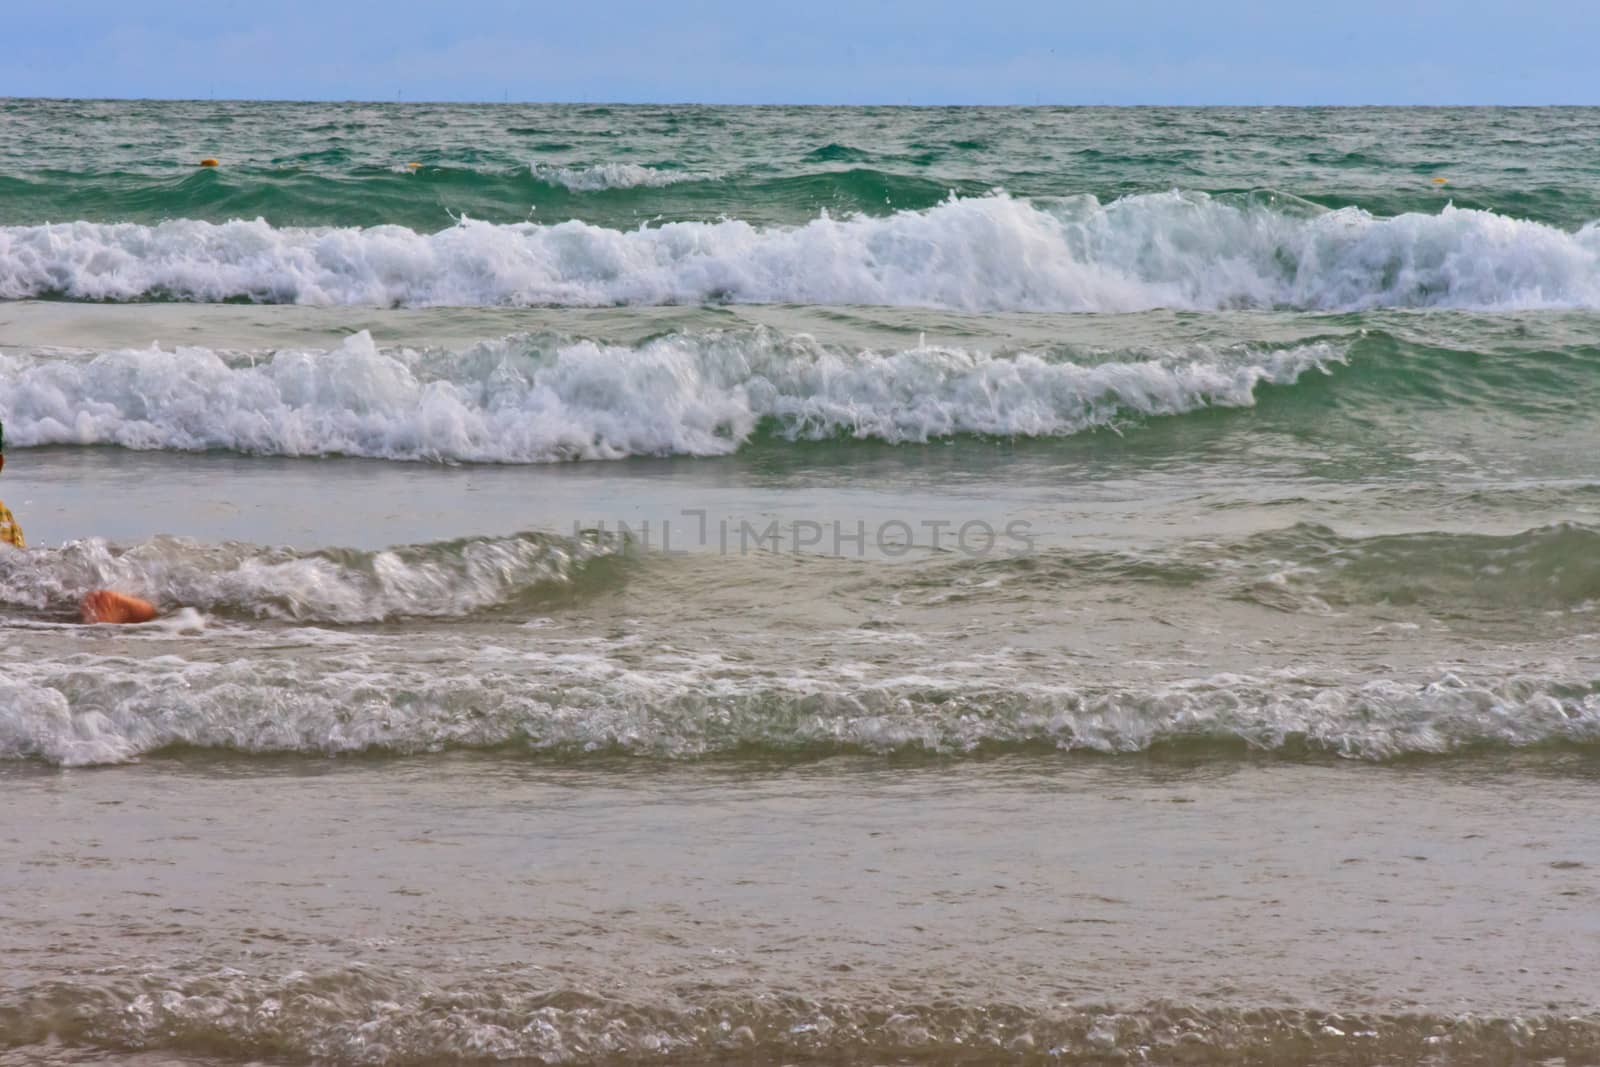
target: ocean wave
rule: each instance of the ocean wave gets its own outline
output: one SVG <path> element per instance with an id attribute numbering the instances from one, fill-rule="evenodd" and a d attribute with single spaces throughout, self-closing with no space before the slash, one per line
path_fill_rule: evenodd
<path id="1" fill-rule="evenodd" d="M 1130 582 L 1177 588 L 1204 588 L 1224 597 L 1290 613 L 1328 615 L 1356 607 L 1382 604 L 1437 615 L 1471 614 L 1479 619 L 1535 611 L 1586 617 L 1600 602 L 1600 528 L 1567 522 L 1505 534 L 1424 531 L 1361 537 L 1344 536 L 1321 524 L 1303 523 L 1230 542 L 1197 541 L 1155 555 L 1053 549 L 977 560 L 963 559 L 919 572 L 916 582 L 930 588 L 1023 582 L 1051 597 L 1068 588 Z"/>
<path id="2" fill-rule="evenodd" d="M 64 659 L 9 664 L 0 685 L 0 757 L 72 766 L 122 762 L 176 746 L 264 754 L 424 753 L 454 748 L 519 750 L 556 759 L 614 756 L 682 760 L 755 753 L 805 758 L 838 753 L 957 755 L 1011 749 L 1127 755 L 1177 745 L 1378 760 L 1481 748 L 1600 743 L 1600 695 L 1594 682 L 1538 670 L 1484 678 L 1444 669 L 1428 682 L 1327 673 L 1225 674 L 1161 684 L 1095 687 L 1014 676 L 989 663 L 991 678 L 974 677 L 970 664 L 912 666 L 883 677 L 795 667 L 778 672 L 742 657 L 661 647 L 647 656 L 600 641 L 543 633 L 535 647 L 433 645 L 426 656 L 379 633 L 355 633 L 336 641 L 303 637 L 294 658 L 228 655 L 219 660 L 100 655 L 90 645 Z"/>
<path id="3" fill-rule="evenodd" d="M 164 609 L 181 606 L 231 616 L 285 621 L 342 624 L 376 622 L 401 618 L 458 618 L 518 606 L 525 607 L 580 582 L 591 562 L 621 551 L 621 539 L 601 533 L 573 538 L 527 533 L 509 537 L 483 537 L 370 551 L 341 549 L 307 552 L 238 543 L 207 545 L 183 538 L 160 537 L 120 549 L 99 538 L 70 542 L 62 547 L 0 553 L 0 604 L 50 614 L 75 613 L 79 599 L 92 589 L 111 588 L 150 599 Z"/>
<path id="4" fill-rule="evenodd" d="M 186 172 L 181 176 L 133 171 L 52 174 L 47 178 L 0 174 L 0 198 L 13 222 L 40 224 L 60 217 L 64 201 L 76 217 L 153 225 L 179 218 L 221 225 L 236 219 L 263 218 L 275 226 L 408 227 L 425 234 L 463 217 L 503 222 L 576 217 L 596 226 L 633 227 L 642 219 L 667 218 L 713 220 L 732 214 L 757 223 L 802 223 L 823 210 L 880 214 L 896 209 L 927 209 L 943 201 L 953 192 L 982 196 L 992 185 L 970 179 L 951 180 L 864 167 L 841 170 L 809 170 L 764 177 L 623 163 L 515 166 L 507 162 L 470 167 L 441 162 L 409 166 L 407 162 L 358 165 L 327 170 L 296 161 L 283 165 Z"/>
<path id="5" fill-rule="evenodd" d="M 259 357 L 186 347 L 120 350 L 91 356 L 0 354 L 0 412 L 13 445 L 112 444 L 133 448 L 516 463 L 676 454 L 707 456 L 733 453 L 761 427 L 787 439 L 870 438 L 898 444 L 957 434 L 1047 436 L 1071 434 L 1136 418 L 1251 405 L 1260 383 L 1290 384 L 1309 371 L 1326 371 L 1344 359 L 1343 349 L 1327 341 L 1282 349 L 1191 347 L 1086 363 L 1029 351 L 1010 355 L 929 345 L 888 353 L 850 350 L 760 329 L 674 334 L 631 347 L 522 335 L 455 353 L 380 350 L 365 331 L 329 351 L 284 350 Z"/>
<path id="6" fill-rule="evenodd" d="M 1104 1064 L 1128 1061 L 1204 1065 L 1443 1063 L 1479 1065 L 1528 1062 L 1588 1063 L 1600 1055 L 1600 1026 L 1593 1017 L 1556 1011 L 1510 1015 L 1408 1011 L 1328 1011 L 1301 1007 L 1231 1006 L 1167 1002 L 1124 1004 L 1062 1001 L 1050 1004 L 983 1001 L 912 989 L 903 981 L 881 997 L 845 988 L 827 996 L 727 990 L 705 982 L 639 998 L 570 982 L 536 968 L 484 968 L 471 985 L 444 984 L 421 970 L 361 965 L 286 973 L 231 967 L 114 969 L 13 989 L 0 995 L 0 1048 L 30 1052 L 41 1063 L 101 1062 L 102 1053 L 73 1057 L 81 1046 L 337 1064 L 408 1063 L 503 1063 L 619 1064 L 640 1062 L 831 1063 L 927 1063 Z"/>
<path id="7" fill-rule="evenodd" d="M 1360 603 L 1380 603 L 1452 614 L 1469 609 L 1476 615 L 1525 611 L 1588 612 L 1600 601 L 1600 529 L 1575 523 L 1563 523 L 1509 534 L 1409 533 L 1357 538 L 1341 537 L 1328 527 L 1301 523 L 1287 530 L 1250 539 L 1239 549 L 1258 561 L 1252 574 L 1235 562 L 1226 566 L 1237 598 L 1284 610 L 1325 612 Z"/>
<path id="8" fill-rule="evenodd" d="M 1503 611 L 1582 620 L 1600 603 L 1600 529 L 1567 522 L 1504 535 L 1427 532 L 1347 538 L 1320 524 L 1303 523 L 1229 542 L 1199 541 L 1143 553 L 1051 548 L 977 556 L 939 554 L 875 577 L 873 587 L 922 602 L 1015 602 L 1020 595 L 1052 602 L 1077 591 L 1134 584 L 1244 602 L 1276 611 L 1324 616 L 1380 604 L 1432 616 L 1495 618 Z M 650 552 L 649 542 L 629 543 L 627 531 L 593 529 L 568 536 L 534 532 L 365 550 L 339 548 L 299 550 L 237 542 L 209 544 L 167 535 L 119 547 L 97 537 L 0 555 L 0 604 L 47 616 L 75 613 L 79 599 L 90 590 L 109 587 L 150 599 L 165 608 L 184 606 L 232 618 L 340 625 L 427 618 L 465 618 L 546 604 L 605 586 L 618 573 L 593 564 L 612 557 Z M 827 566 L 826 544 L 819 552 L 788 551 Z M 786 551 L 777 539 L 742 551 Z"/>
<path id="9" fill-rule="evenodd" d="M 1600 682 L 1576 663 L 1440 664 L 1398 678 L 1318 666 L 1106 684 L 1003 652 L 964 662 L 931 647 L 876 664 L 763 652 L 754 639 L 735 653 L 675 647 L 670 631 L 642 645 L 636 636 L 598 636 L 547 620 L 484 644 L 454 628 L 430 628 L 424 652 L 413 635 L 370 623 L 481 618 L 507 623 L 588 601 L 624 576 L 605 563 L 629 549 L 622 537 L 526 534 L 365 551 L 287 549 L 158 538 L 119 550 L 97 540 L 0 555 L 0 602 L 25 612 L 10 625 L 48 629 L 87 589 L 108 586 L 221 617 L 222 626 L 187 625 L 193 644 L 175 649 L 171 628 L 122 631 L 109 654 L 92 628 L 63 628 L 43 656 L 8 658 L 0 675 L 0 757 L 70 765 L 116 763 L 177 746 L 254 753 L 425 753 L 449 748 L 512 749 L 564 760 L 596 754 L 679 760 L 757 752 L 799 758 L 843 752 L 955 755 L 1012 748 L 1114 754 L 1190 746 L 1378 760 L 1489 747 L 1600 744 Z M 917 603 L 1036 597 L 1053 608 L 1074 588 L 1139 581 L 1246 601 L 1270 610 L 1327 614 L 1361 601 L 1458 617 L 1463 604 L 1585 612 L 1600 583 L 1591 564 L 1597 531 L 1561 525 L 1503 537 L 1433 534 L 1348 538 L 1305 524 L 1223 546 L 1187 545 L 1142 561 L 1120 553 L 1057 551 L 1008 560 L 931 560 L 874 576 L 872 588 Z M 155 642 L 162 655 L 134 656 L 127 642 Z"/>
<path id="10" fill-rule="evenodd" d="M 1220 197 L 1175 192 L 1129 197 L 1104 204 L 1089 196 L 1030 202 L 998 193 L 885 216 L 820 217 L 804 225 L 758 227 L 742 221 L 680 222 L 623 231 L 578 222 L 499 225 L 467 220 L 434 234 L 388 225 L 369 228 L 274 228 L 263 221 L 205 222 L 179 219 L 154 226 L 84 222 L 0 228 L 0 298 L 225 300 L 346 305 L 603 305 L 729 302 L 938 306 L 964 310 L 1131 311 L 1158 307 L 1348 309 L 1434 306 L 1476 308 L 1600 307 L 1600 224 L 1574 232 L 1481 211 L 1447 207 L 1438 214 L 1378 218 L 1353 207 L 1329 212 L 1286 197 Z"/>

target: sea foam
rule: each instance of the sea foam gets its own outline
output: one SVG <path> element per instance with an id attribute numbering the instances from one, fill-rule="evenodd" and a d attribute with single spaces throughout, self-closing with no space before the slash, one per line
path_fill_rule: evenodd
<path id="1" fill-rule="evenodd" d="M 114 444 L 130 448 L 514 463 L 672 454 L 732 454 L 762 426 L 788 439 L 869 438 L 900 444 L 959 434 L 1051 436 L 1214 406 L 1250 406 L 1259 383 L 1289 384 L 1308 371 L 1328 369 L 1345 358 L 1340 346 L 1322 342 L 1280 349 L 1190 347 L 1118 360 L 1078 362 L 1043 353 L 998 353 L 928 345 L 888 352 L 849 350 L 764 329 L 673 334 L 633 347 L 520 335 L 455 353 L 379 348 L 368 333 L 358 333 L 331 351 L 284 350 L 256 357 L 188 347 L 132 349 L 89 355 L 0 355 L 0 415 L 13 445 Z"/>
<path id="2" fill-rule="evenodd" d="M 312 643 L 305 634 L 267 635 L 277 650 L 290 640 L 299 647 L 292 658 L 241 655 L 233 644 L 218 658 L 81 654 L 54 660 L 9 663 L 0 683 L 0 759 L 30 758 L 61 765 L 116 763 L 177 745 L 258 753 L 434 752 L 444 748 L 503 748 L 575 758 L 594 753 L 680 760 L 736 753 L 917 752 L 956 755 L 997 748 L 1053 749 L 1113 754 L 1184 744 L 1375 759 L 1477 748 L 1600 743 L 1600 699 L 1570 677 L 1536 672 L 1501 678 L 1463 678 L 1446 670 L 1425 683 L 1336 672 L 1287 676 L 1220 675 L 1166 683 L 1105 688 L 1007 678 L 972 678 L 958 664 L 874 677 L 828 669 L 769 671 L 738 655 L 688 654 L 666 645 L 641 662 L 636 650 L 549 636 L 527 649 L 446 642 L 419 654 L 415 641 L 363 634 Z"/>
<path id="3" fill-rule="evenodd" d="M 609 162 L 584 166 L 564 166 L 545 164 L 533 164 L 531 172 L 535 178 L 580 193 L 618 189 L 662 187 L 687 181 L 704 180 L 704 175 L 683 171 L 667 170 L 630 163 Z"/>
<path id="4" fill-rule="evenodd" d="M 165 610 L 181 605 L 235 618 L 344 625 L 408 618 L 461 618 L 535 604 L 541 596 L 581 581 L 590 563 L 623 550 L 622 538 L 598 532 L 574 538 L 528 532 L 504 537 L 475 537 L 429 544 L 394 546 L 378 551 L 339 549 L 307 552 L 235 542 L 208 545 L 184 538 L 159 537 L 119 549 L 98 538 L 69 542 L 63 546 L 0 554 L 0 604 L 74 616 L 79 599 L 89 590 L 110 587 L 147 598 Z"/>
<path id="5" fill-rule="evenodd" d="M 222 300 L 347 305 L 595 305 L 727 302 L 933 306 L 967 310 L 1128 311 L 1162 307 L 1201 309 L 1272 307 L 1315 309 L 1432 306 L 1483 308 L 1600 307 L 1600 229 L 1594 223 L 1575 233 L 1482 211 L 1446 208 L 1438 214 L 1379 218 L 1354 207 L 1330 212 L 1289 198 L 1220 198 L 1177 192 L 1127 197 L 1104 205 L 1090 196 L 1031 202 L 998 193 L 885 216 L 820 217 L 802 226 L 758 227 L 739 220 L 670 223 L 623 231 L 578 222 L 500 225 L 468 220 L 433 234 L 390 225 L 367 228 L 276 228 L 260 220 L 223 223 L 177 219 L 154 226 L 85 222 L 0 228 L 0 298 L 55 296 L 92 300 Z"/>

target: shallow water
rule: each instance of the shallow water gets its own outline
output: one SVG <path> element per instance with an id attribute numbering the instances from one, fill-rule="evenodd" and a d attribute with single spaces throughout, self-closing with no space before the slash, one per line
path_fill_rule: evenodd
<path id="1" fill-rule="evenodd" d="M 1074 762 L 1032 757 L 965 762 L 840 759 L 782 767 L 742 758 L 699 767 L 601 763 L 579 768 L 458 754 L 427 761 L 268 762 L 184 757 L 84 775 L 15 767 L 3 773 L 18 821 L 6 843 L 27 858 L 7 870 L 4 897 L 14 918 L 1 1013 L 11 1033 L 78 1044 L 294 1059 L 413 1062 L 465 1059 L 717 1058 L 1225 1062 L 1362 1062 L 1442 1056 L 1456 1063 L 1595 1053 L 1600 1035 L 1587 1012 L 1597 946 L 1592 834 L 1584 828 L 1597 795 L 1594 761 L 1575 756 L 1391 767 L 1205 758 Z"/>

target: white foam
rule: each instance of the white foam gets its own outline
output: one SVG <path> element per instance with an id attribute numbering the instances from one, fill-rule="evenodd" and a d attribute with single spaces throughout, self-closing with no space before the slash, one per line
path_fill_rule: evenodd
<path id="1" fill-rule="evenodd" d="M 32 758 L 65 765 L 118 762 L 175 745 L 265 753 L 430 752 L 449 747 L 519 747 L 568 755 L 609 752 L 679 760 L 744 750 L 966 753 L 992 745 L 1044 745 L 1074 751 L 1127 754 L 1174 742 L 1229 743 L 1267 751 L 1321 751 L 1352 758 L 1385 759 L 1415 753 L 1444 754 L 1471 747 L 1600 742 L 1600 700 L 1574 679 L 1535 673 L 1476 680 L 1443 671 L 1429 684 L 1335 672 L 1261 677 L 1226 675 L 1145 686 L 1091 688 L 1016 679 L 977 679 L 959 664 L 922 663 L 908 673 L 854 677 L 791 668 L 777 674 L 742 657 L 639 655 L 637 648 L 547 635 L 526 650 L 443 642 L 420 654 L 414 636 L 396 641 L 376 635 L 330 644 L 268 634 L 272 655 L 247 655 L 249 635 L 223 636 L 247 644 L 195 659 L 96 654 L 92 645 L 60 645 L 61 658 L 8 663 L 0 683 L 0 758 Z"/>
<path id="2" fill-rule="evenodd" d="M 13 445 L 114 444 L 136 449 L 235 450 L 248 453 L 523 463 L 650 454 L 720 455 L 734 452 L 766 419 L 788 438 L 860 437 L 902 443 L 953 434 L 1064 435 L 1138 416 L 1175 415 L 1206 406 L 1249 406 L 1260 382 L 1286 384 L 1344 358 L 1328 343 L 1274 350 L 1193 348 L 1082 364 L 1037 353 L 997 354 L 956 348 L 922 347 L 887 353 L 845 350 L 763 329 L 669 335 L 636 348 L 519 336 L 459 353 L 380 350 L 365 331 L 329 351 L 283 350 L 257 358 L 231 357 L 203 348 L 121 350 L 83 358 L 24 354 L 0 355 L 0 415 Z"/>
<path id="3" fill-rule="evenodd" d="M 197 609 L 263 619 L 348 624 L 408 617 L 463 617 L 513 604 L 537 590 L 573 581 L 591 559 L 620 549 L 615 538 L 582 539 L 528 534 L 399 547 L 374 552 L 347 550 L 308 553 L 236 543 L 205 545 L 185 538 L 159 537 L 120 550 L 97 538 L 70 542 L 59 548 L 37 548 L 0 554 L 0 604 L 74 615 L 80 598 L 92 589 L 110 588 L 152 600 L 163 608 L 184 604 L 185 608 L 148 625 L 150 630 L 166 634 L 189 633 L 205 628 Z"/>
<path id="4" fill-rule="evenodd" d="M 610 162 L 585 166 L 570 167 L 546 164 L 533 164 L 532 171 L 534 177 L 550 183 L 560 185 L 574 192 L 591 192 L 616 189 L 661 187 L 687 181 L 703 180 L 704 176 L 696 173 L 653 168 L 631 163 Z"/>
<path id="5" fill-rule="evenodd" d="M 1261 200 L 1228 200 L 1175 192 L 1100 203 L 1090 196 L 1035 203 L 999 194 L 880 217 L 820 218 L 802 226 L 760 228 L 738 220 L 682 222 L 622 231 L 581 223 L 495 225 L 467 220 L 438 233 L 421 234 L 402 227 L 279 229 L 259 220 L 218 224 L 180 219 L 153 226 L 83 222 L 0 228 L 0 297 L 60 296 L 100 300 L 170 298 L 368 305 L 649 304 L 719 301 L 938 306 L 972 310 L 1126 311 L 1153 308 L 1449 306 L 1481 308 L 1600 307 L 1600 230 L 1594 223 L 1575 233 L 1472 209 L 1379 218 L 1354 208 L 1328 212 L 1305 205 L 1290 211 Z"/>

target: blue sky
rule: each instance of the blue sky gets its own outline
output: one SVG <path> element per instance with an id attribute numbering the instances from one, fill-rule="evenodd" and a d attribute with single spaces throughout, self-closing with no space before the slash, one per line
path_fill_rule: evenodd
<path id="1" fill-rule="evenodd" d="M 1281 0 L 1102 0 L 1089 4 L 1027 0 L 814 0 L 791 2 L 709 0 L 534 3 L 496 0 L 407 3 L 400 0 L 56 0 L 7 13 L 0 95 L 342 99 L 860 103 L 1485 104 L 1600 103 L 1594 56 L 1600 37 L 1600 2 L 1575 0 L 1285 3 Z"/>

